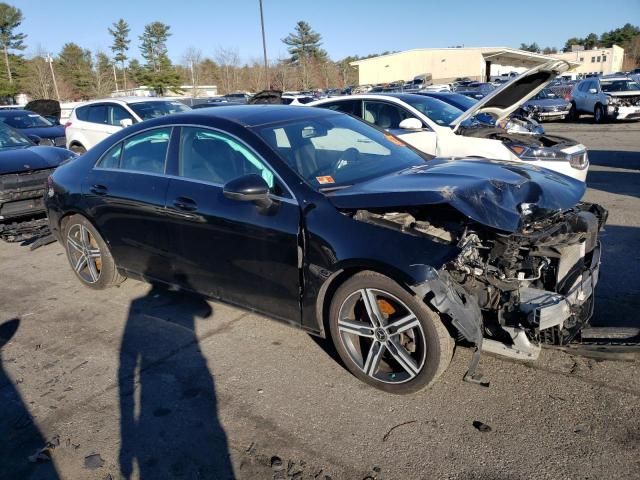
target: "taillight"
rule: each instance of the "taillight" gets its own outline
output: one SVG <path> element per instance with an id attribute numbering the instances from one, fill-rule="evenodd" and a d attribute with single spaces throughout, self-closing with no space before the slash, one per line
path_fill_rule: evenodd
<path id="1" fill-rule="evenodd" d="M 72 122 L 71 121 L 67 121 L 64 126 L 65 129 L 71 126 L 72 124 Z"/>

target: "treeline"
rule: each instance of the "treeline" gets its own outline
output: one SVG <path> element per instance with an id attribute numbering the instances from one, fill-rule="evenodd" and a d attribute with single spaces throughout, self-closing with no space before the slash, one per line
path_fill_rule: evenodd
<path id="1" fill-rule="evenodd" d="M 179 62 L 175 64 L 170 59 L 166 44 L 171 34 L 171 26 L 160 22 L 151 22 L 145 26 L 142 35 L 136 37 L 140 60 L 134 57 L 130 25 L 122 18 L 107 27 L 112 41 L 108 52 L 92 51 L 72 42 L 65 44 L 57 55 L 52 55 L 39 46 L 29 58 L 23 57 L 26 35 L 18 32 L 23 19 L 20 9 L 0 2 L 0 45 L 5 55 L 5 67 L 0 74 L 0 97 L 9 99 L 20 93 L 26 93 L 32 98 L 59 98 L 63 101 L 75 101 L 107 96 L 114 91 L 129 90 L 138 86 L 149 87 L 161 95 L 168 92 L 181 93 L 180 85 L 196 86 L 216 85 L 220 94 L 238 91 L 257 91 L 270 87 L 282 90 L 303 90 L 315 88 L 343 87 L 357 82 L 357 71 L 348 64 L 358 57 L 348 57 L 339 61 L 332 61 L 322 47 L 322 37 L 303 21 L 297 23 L 292 33 L 282 40 L 287 47 L 290 56 L 271 61 L 267 73 L 262 59 L 253 59 L 243 62 L 235 48 L 218 48 L 212 57 L 204 56 L 200 48 L 190 47 L 182 55 Z"/>

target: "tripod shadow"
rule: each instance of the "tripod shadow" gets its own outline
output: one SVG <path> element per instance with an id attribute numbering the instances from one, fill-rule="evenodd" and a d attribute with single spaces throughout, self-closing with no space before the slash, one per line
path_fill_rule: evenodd
<path id="1" fill-rule="evenodd" d="M 176 478 L 221 479 L 234 478 L 226 436 L 217 416 L 217 402 L 213 378 L 199 345 L 195 329 L 195 319 L 208 319 L 213 313 L 209 304 L 201 297 L 180 292 L 171 292 L 158 285 L 152 285 L 147 294 L 135 299 L 131 303 L 120 349 L 119 383 L 121 426 L 120 470 L 125 479 L 129 479 L 137 469 L 140 480 L 172 479 Z"/>
<path id="2" fill-rule="evenodd" d="M 35 423 L 15 385 L 14 380 L 9 377 L 3 368 L 1 351 L 19 329 L 20 319 L 13 319 L 0 324 L 0 479 L 17 479 L 30 478 L 34 475 L 43 479 L 58 479 L 59 477 L 51 460 L 37 465 L 29 463 L 28 457 L 45 446 L 45 440 Z"/>

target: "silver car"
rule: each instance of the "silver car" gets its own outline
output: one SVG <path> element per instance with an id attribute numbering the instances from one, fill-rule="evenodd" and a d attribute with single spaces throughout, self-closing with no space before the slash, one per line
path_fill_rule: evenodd
<path id="1" fill-rule="evenodd" d="M 624 76 L 605 76 L 587 78 L 576 85 L 571 94 L 571 101 L 572 105 L 570 116 L 576 120 L 582 113 L 593 114 L 595 123 L 601 123 L 610 120 L 635 119 L 640 118 L 640 84 L 630 77 Z"/>

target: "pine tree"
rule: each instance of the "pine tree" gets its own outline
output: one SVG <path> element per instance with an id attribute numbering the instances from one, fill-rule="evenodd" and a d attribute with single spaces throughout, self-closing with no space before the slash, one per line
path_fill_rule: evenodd
<path id="1" fill-rule="evenodd" d="M 125 63 L 128 58 L 127 54 L 129 47 L 130 40 L 129 37 L 130 28 L 127 22 L 122 18 L 113 24 L 113 28 L 108 28 L 109 33 L 113 36 L 113 43 L 110 48 L 114 54 L 114 61 L 120 63 L 123 74 L 123 89 L 127 89 L 127 83 Z"/>
<path id="2" fill-rule="evenodd" d="M 58 57 L 57 62 L 59 67 L 60 75 L 70 86 L 72 90 L 72 95 L 74 100 L 81 100 L 90 98 L 93 94 L 94 78 L 92 56 L 91 51 L 82 48 L 78 45 L 74 43 L 66 43 Z"/>
<path id="3" fill-rule="evenodd" d="M 21 25 L 23 18 L 21 10 L 5 3 L 0 3 L 0 45 L 3 51 L 7 73 L 7 77 L 9 84 L 13 84 L 13 77 L 10 62 L 10 54 L 11 50 L 23 51 L 26 47 L 23 42 L 26 37 L 24 33 L 17 33 L 15 30 Z"/>
<path id="4" fill-rule="evenodd" d="M 304 21 L 300 21 L 296 23 L 295 31 L 282 40 L 288 47 L 288 51 L 291 56 L 290 63 L 301 66 L 303 73 L 303 88 L 308 89 L 308 64 L 312 61 L 322 62 L 327 60 L 327 53 L 321 47 L 322 43 L 320 34 L 314 31 L 308 23 Z"/>
<path id="5" fill-rule="evenodd" d="M 170 35 L 170 26 L 159 22 L 153 22 L 145 26 L 143 35 L 139 37 L 141 42 L 140 48 L 142 57 L 145 59 L 146 63 L 142 72 L 140 80 L 148 86 L 153 88 L 158 94 L 162 95 L 166 89 L 171 89 L 175 91 L 179 88 L 180 79 L 179 75 L 173 67 L 167 53 L 166 41 Z"/>

